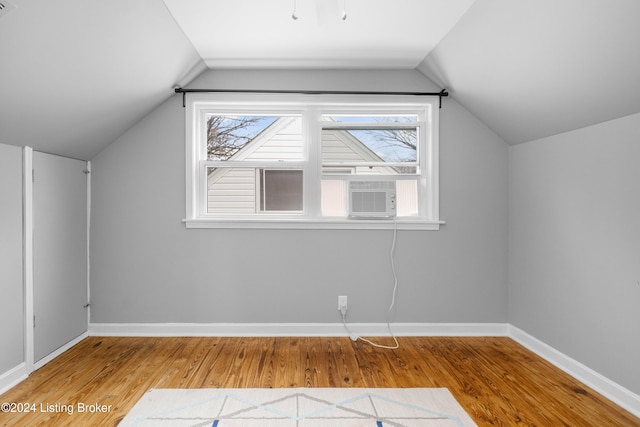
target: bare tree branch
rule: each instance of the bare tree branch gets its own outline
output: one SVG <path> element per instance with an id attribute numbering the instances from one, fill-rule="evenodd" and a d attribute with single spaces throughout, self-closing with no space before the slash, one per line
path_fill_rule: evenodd
<path id="1" fill-rule="evenodd" d="M 257 117 L 245 117 L 231 118 L 223 116 L 210 116 L 207 121 L 207 158 L 213 160 L 228 160 L 251 141 L 255 136 L 243 131 L 254 124 L 261 118 Z"/>

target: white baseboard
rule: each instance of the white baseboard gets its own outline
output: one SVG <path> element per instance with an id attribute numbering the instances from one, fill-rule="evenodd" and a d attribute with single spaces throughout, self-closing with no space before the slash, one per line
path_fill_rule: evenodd
<path id="1" fill-rule="evenodd" d="M 509 325 L 509 336 L 517 342 L 551 363 L 557 367 L 622 407 L 636 416 L 640 418 L 640 396 L 612 381 L 586 366 L 512 325 Z"/>
<path id="2" fill-rule="evenodd" d="M 467 324 L 417 323 L 393 323 L 390 328 L 394 335 L 401 336 L 506 336 L 511 338 L 636 416 L 640 417 L 640 396 L 621 386 L 516 327 L 507 323 L 471 323 Z M 270 323 L 224 323 L 202 324 L 178 323 L 91 323 L 87 332 L 78 337 L 35 364 L 34 369 L 41 367 L 88 336 L 260 336 L 349 336 L 342 323 Z M 360 336 L 389 336 L 387 325 L 383 323 L 354 323 L 348 325 L 351 332 Z M 0 375 L 0 393 L 3 393 L 26 378 L 28 374 L 24 363 Z"/>
<path id="3" fill-rule="evenodd" d="M 626 389 L 514 326 L 506 323 L 472 323 L 468 324 L 416 323 L 392 323 L 391 330 L 395 336 L 508 336 L 617 404 L 640 418 L 640 397 Z M 342 323 L 270 323 L 221 323 L 205 324 L 163 323 L 123 324 L 91 323 L 89 327 L 89 335 L 94 336 L 349 336 Z M 389 336 L 387 325 L 383 323 L 351 323 L 347 325 L 351 332 L 360 336 Z"/>
<path id="4" fill-rule="evenodd" d="M 4 393 L 19 383 L 26 379 L 28 375 L 26 365 L 24 362 L 4 373 L 0 374 L 0 394 Z"/>
<path id="5" fill-rule="evenodd" d="M 29 375 L 31 371 L 27 367 L 26 361 L 21 363 L 21 364 L 6 372 L 0 374 L 0 394 L 4 393 L 26 379 Z M 33 370 L 40 368 L 84 339 L 89 336 L 88 332 L 84 332 L 84 333 L 72 340 L 37 362 L 33 366 Z"/>
<path id="6" fill-rule="evenodd" d="M 89 336 L 89 332 L 84 332 L 84 333 L 75 338 L 45 357 L 38 361 L 34 363 L 34 370 L 38 369 L 57 357 Z"/>
<path id="7" fill-rule="evenodd" d="M 89 328 L 89 335 L 94 336 L 349 336 L 342 323 L 218 323 L 206 324 L 170 323 L 116 324 L 110 323 L 90 323 Z M 508 324 L 500 323 L 441 324 L 415 323 L 392 323 L 390 327 L 393 334 L 399 336 L 506 336 L 508 332 Z M 352 323 L 348 324 L 350 331 L 361 336 L 388 336 L 389 332 L 386 323 Z"/>

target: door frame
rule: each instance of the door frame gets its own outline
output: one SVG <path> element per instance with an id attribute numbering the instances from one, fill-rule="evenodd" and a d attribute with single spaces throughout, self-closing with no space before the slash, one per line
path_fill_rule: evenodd
<path id="1" fill-rule="evenodd" d="M 34 308 L 33 269 L 33 158 L 33 151 L 31 147 L 24 147 L 23 154 L 23 201 L 24 223 L 23 231 L 24 235 L 24 242 L 23 246 L 24 254 L 24 282 L 25 286 L 24 297 L 25 306 L 24 310 L 25 314 L 24 329 L 24 350 L 25 364 L 27 375 L 34 371 L 34 327 L 33 329 Z"/>
<path id="2" fill-rule="evenodd" d="M 87 252 L 86 256 L 87 268 L 87 276 L 86 280 L 87 290 L 87 331 L 37 362 L 35 362 L 34 305 L 34 272 L 33 257 L 34 253 L 33 242 L 34 225 L 33 188 L 33 151 L 32 147 L 24 146 L 23 151 L 23 212 L 24 217 L 23 236 L 23 264 L 25 316 L 24 327 L 24 350 L 25 366 L 27 375 L 44 365 L 88 336 L 88 326 L 90 322 L 90 239 L 91 185 L 91 162 L 86 160 L 87 170 L 87 205 L 86 209 L 87 219 Z"/>

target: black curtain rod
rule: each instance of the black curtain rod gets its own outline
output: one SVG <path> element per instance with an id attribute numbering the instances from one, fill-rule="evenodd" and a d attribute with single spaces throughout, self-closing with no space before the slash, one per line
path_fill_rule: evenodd
<path id="1" fill-rule="evenodd" d="M 263 90 L 241 89 L 191 89 L 175 88 L 175 93 L 183 93 L 183 107 L 186 107 L 186 93 L 253 93 L 276 94 L 299 94 L 322 95 L 398 95 L 421 96 L 438 96 L 440 100 L 440 109 L 442 106 L 442 97 L 446 97 L 450 94 L 444 88 L 439 92 L 396 92 L 374 91 L 335 91 L 313 90 Z"/>

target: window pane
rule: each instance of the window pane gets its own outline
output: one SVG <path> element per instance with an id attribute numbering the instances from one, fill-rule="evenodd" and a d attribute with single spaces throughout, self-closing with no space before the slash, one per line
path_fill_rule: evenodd
<path id="1" fill-rule="evenodd" d="M 343 180 L 336 180 L 329 179 L 321 181 L 321 210 L 322 216 L 333 217 L 346 217 L 348 214 L 348 203 L 347 196 L 348 188 L 347 181 Z"/>
<path id="2" fill-rule="evenodd" d="M 303 174 L 301 170 L 271 170 L 261 169 L 261 211 L 303 211 Z"/>
<path id="3" fill-rule="evenodd" d="M 256 213 L 256 172 L 254 168 L 208 168 L 207 179 L 207 213 L 225 213 L 229 214 L 234 213 L 240 213 L 249 214 Z"/>
<path id="4" fill-rule="evenodd" d="M 221 167 L 214 168 L 210 167 L 207 170 L 207 213 L 254 214 L 261 211 L 278 211 L 299 212 L 303 210 L 303 170 L 278 170 L 247 168 Z"/>
<path id="5" fill-rule="evenodd" d="M 266 160 L 301 160 L 303 151 L 301 117 L 297 116 L 273 116 L 251 115 L 234 116 L 230 115 L 207 115 L 207 160 L 255 161 Z"/>
<path id="6" fill-rule="evenodd" d="M 418 201 L 418 183 L 414 180 L 396 180 L 396 200 L 397 214 L 399 217 L 410 216 L 416 216 L 419 214 Z"/>
<path id="7" fill-rule="evenodd" d="M 322 162 L 417 162 L 417 128 L 412 128 L 386 128 L 364 129 L 322 129 Z"/>

